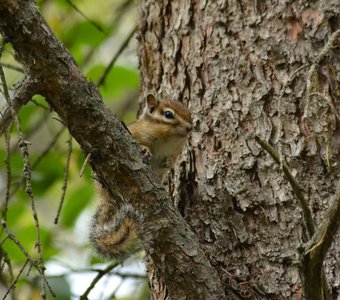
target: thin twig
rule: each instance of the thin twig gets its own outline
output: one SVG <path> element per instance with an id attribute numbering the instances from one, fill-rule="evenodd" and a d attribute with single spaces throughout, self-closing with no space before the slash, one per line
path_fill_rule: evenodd
<path id="1" fill-rule="evenodd" d="M 23 160 L 24 164 L 24 173 L 26 180 L 26 187 L 25 191 L 28 196 L 30 200 L 33 217 L 35 223 L 37 242 L 36 240 L 36 245 L 38 252 L 39 258 L 39 262 L 42 274 L 44 274 L 44 264 L 41 244 L 40 233 L 39 222 L 32 190 L 31 179 L 31 168 L 29 158 L 29 153 L 27 145 L 27 141 L 25 141 L 19 118 L 13 106 L 8 90 L 4 72 L 2 66 L 0 66 L 0 78 L 3 85 L 4 95 L 11 112 L 12 118 L 17 127 L 19 139 L 19 146 L 22 153 Z M 43 299 L 46 299 L 46 295 L 45 284 L 43 284 L 42 292 L 41 294 Z M 2 43 L 0 47 L 0 58 L 2 55 L 5 43 Z"/>
<path id="2" fill-rule="evenodd" d="M 15 244 L 21 251 L 26 257 L 34 268 L 36 269 L 41 276 L 44 284 L 49 288 L 49 290 L 53 297 L 55 297 L 55 295 L 48 282 L 45 274 L 44 269 L 41 269 L 40 264 L 40 262 L 35 261 L 29 254 L 28 252 L 14 235 L 9 229 L 7 226 L 6 222 L 3 220 L 1 220 L 1 224 L 6 233 L 7 237 L 12 241 L 15 243 Z"/>
<path id="3" fill-rule="evenodd" d="M 126 273 L 116 272 L 113 274 L 122 278 L 127 278 L 142 279 L 146 279 L 147 277 L 147 276 L 142 274 Z"/>
<path id="4" fill-rule="evenodd" d="M 305 247 L 304 255 L 302 259 L 303 264 L 302 267 L 305 295 L 306 299 L 331 299 L 331 291 L 323 269 L 323 263 L 328 250 L 331 245 L 340 226 L 340 182 L 339 182 L 329 208 L 323 219 L 322 223 L 318 228 L 313 236 Z"/>
<path id="5" fill-rule="evenodd" d="M 310 242 L 306 248 L 305 254 L 311 252 L 315 255 L 318 253 L 322 258 L 320 264 L 322 264 L 322 262 L 330 245 L 331 245 L 333 237 L 337 231 L 340 225 L 340 182 L 339 182 L 335 193 L 332 200 L 329 208 L 327 212 L 323 218 L 323 221 L 316 231 Z"/>
<path id="6" fill-rule="evenodd" d="M 13 270 L 10 259 L 9 258 L 7 253 L 5 253 L 2 249 L 1 253 L 2 257 L 3 255 L 4 261 L 7 265 L 10 276 L 10 281 L 12 282 L 14 281 L 14 277 Z M 13 300 L 15 300 L 15 295 L 14 288 L 12 288 L 12 291 L 11 296 Z M 1 271 L 3 271 L 2 269 Z"/>
<path id="7" fill-rule="evenodd" d="M 27 140 L 33 136 L 38 130 L 42 128 L 43 124 L 47 121 L 49 113 L 43 113 L 37 121 L 29 128 L 27 130 L 25 133 L 25 136 L 26 140 Z M 18 150 L 19 146 L 18 143 L 13 143 L 12 147 L 11 148 L 11 152 Z"/>
<path id="8" fill-rule="evenodd" d="M 60 273 L 56 275 L 49 275 L 49 278 L 61 278 L 69 276 L 72 274 L 77 273 L 89 273 L 91 272 L 100 273 L 104 270 L 97 268 L 89 268 L 79 269 L 69 268 L 69 270 L 68 272 Z M 126 273 L 117 272 L 113 271 L 112 273 L 111 271 L 106 273 L 109 275 L 112 275 L 120 277 L 124 279 L 128 278 L 139 279 L 147 279 L 147 276 L 142 274 Z"/>
<path id="9" fill-rule="evenodd" d="M 306 251 L 305 252 L 304 254 L 306 255 L 321 245 L 324 241 L 325 235 L 326 235 L 326 231 L 325 231 L 321 238 L 313 247 Z"/>
<path id="10" fill-rule="evenodd" d="M 80 177 L 82 177 L 82 175 L 83 175 L 89 160 L 91 157 L 91 153 L 89 153 L 86 157 L 84 162 L 81 168 L 80 173 Z"/>
<path id="11" fill-rule="evenodd" d="M 81 11 L 80 10 L 71 0 L 66 0 L 69 5 L 74 9 L 86 20 L 92 25 L 99 31 L 103 33 L 104 33 L 104 31 L 99 24 L 98 24 L 94 21 L 89 18 Z"/>
<path id="12" fill-rule="evenodd" d="M 52 148 L 56 143 L 63 132 L 64 132 L 65 128 L 66 127 L 62 127 L 54 136 L 50 142 L 46 147 L 40 154 L 32 164 L 32 170 L 36 170 L 35 169 L 41 161 L 47 154 Z"/>
<path id="13" fill-rule="evenodd" d="M 36 261 L 30 256 L 28 252 L 23 246 L 16 238 L 12 232 L 11 232 L 7 226 L 6 222 L 3 220 L 1 220 L 1 224 L 3 228 L 6 233 L 7 237 L 14 242 L 21 251 L 31 263 L 32 265 L 37 266 Z"/>
<path id="14" fill-rule="evenodd" d="M 114 290 L 110 295 L 108 298 L 109 299 L 117 299 L 116 295 L 118 291 L 124 283 L 124 280 L 121 280 L 120 282 Z M 103 294 L 104 290 L 105 289 L 103 289 L 101 297 L 100 299 L 103 299 L 103 296 L 102 296 L 104 293 Z"/>
<path id="15" fill-rule="evenodd" d="M 1 66 L 6 68 L 14 70 L 21 73 L 24 73 L 24 69 L 20 67 L 9 64 L 4 63 L 0 63 Z"/>
<path id="16" fill-rule="evenodd" d="M 12 91 L 14 89 L 12 87 L 8 87 L 8 90 Z M 0 92 L 3 93 L 3 91 L 4 90 L 0 89 Z M 1 82 L 0 85 L 1 86 L 3 87 L 3 85 Z"/>
<path id="17" fill-rule="evenodd" d="M 87 289 L 79 298 L 79 300 L 84 300 L 88 299 L 88 296 L 91 291 L 95 286 L 98 281 L 105 275 L 107 274 L 120 263 L 116 262 L 113 262 L 105 268 L 105 269 L 98 273 L 91 283 L 89 287 Z"/>
<path id="18" fill-rule="evenodd" d="M 70 134 L 67 142 L 68 146 L 68 153 L 64 171 L 64 178 L 62 188 L 62 194 L 59 203 L 57 214 L 54 221 L 54 224 L 57 224 L 59 219 L 60 214 L 61 212 L 65 197 L 67 188 L 68 178 L 69 169 L 71 156 L 72 150 L 72 135 Z"/>
<path id="19" fill-rule="evenodd" d="M 40 154 L 32 164 L 32 170 L 36 170 L 35 169 L 50 150 L 55 144 L 58 140 L 59 137 L 65 129 L 65 127 L 62 127 L 55 135 L 52 139 L 51 141 L 46 147 Z M 24 182 L 25 181 L 25 177 L 22 177 L 19 182 L 17 182 L 12 190 L 10 197 L 14 197 L 12 196 L 17 192 Z"/>
<path id="20" fill-rule="evenodd" d="M 116 28 L 118 28 L 119 23 L 121 19 L 124 15 L 126 11 L 128 11 L 129 6 L 133 4 L 135 2 L 132 0 L 128 0 L 118 5 L 120 6 L 116 9 L 116 13 L 118 14 L 115 14 L 114 19 L 110 26 L 109 25 L 110 34 L 114 33 Z M 97 48 L 102 44 L 98 44 L 93 47 L 90 50 L 86 55 L 82 63 L 82 65 L 86 65 L 91 59 L 96 52 Z"/>
<path id="21" fill-rule="evenodd" d="M 10 159 L 10 153 L 11 155 L 10 146 L 10 137 L 11 137 L 10 133 L 12 129 L 12 124 L 9 129 L 5 131 L 6 152 L 6 157 L 4 161 L 4 162 L 6 166 L 6 176 L 7 174 L 6 183 L 6 190 L 5 199 L 2 210 L 2 216 L 3 220 L 7 221 L 7 217 L 8 205 L 10 197 L 10 191 L 12 176 L 11 172 Z"/>
<path id="22" fill-rule="evenodd" d="M 315 234 L 315 229 L 314 222 L 312 218 L 312 214 L 307 201 L 304 196 L 303 191 L 300 187 L 295 178 L 290 171 L 286 163 L 283 161 L 282 168 L 285 175 L 300 203 L 303 214 L 303 220 L 308 233 L 309 240 L 312 241 L 322 242 L 310 252 L 308 250 L 304 253 L 308 253 L 306 258 L 302 259 L 303 267 L 303 273 L 302 277 L 304 281 L 304 288 L 307 295 L 313 294 L 312 287 L 318 285 L 318 295 L 322 293 L 326 295 L 328 293 L 329 289 L 322 265 L 326 252 L 328 249 L 335 233 L 333 232 L 330 239 L 329 237 L 326 244 L 321 235 L 325 232 L 323 228 L 321 228 Z M 274 149 L 265 141 L 256 136 L 255 139 L 260 145 L 264 149 L 268 152 L 279 165 L 280 161 L 278 155 Z M 331 229 L 338 228 L 340 223 L 340 183 L 335 197 L 338 202 L 337 218 L 331 215 L 329 218 L 333 224 L 337 222 L 337 226 L 330 226 Z M 322 255 L 314 255 L 314 253 L 322 253 Z M 317 239 L 315 236 L 318 234 Z M 327 224 L 327 221 L 323 222 Z M 312 244 L 310 241 L 308 244 Z M 305 297 L 309 299 L 308 296 Z"/>
<path id="23" fill-rule="evenodd" d="M 312 214 L 307 201 L 304 195 L 302 186 L 298 183 L 296 179 L 292 174 L 287 164 L 284 161 L 282 164 L 282 169 L 286 177 L 299 201 L 303 214 L 303 219 L 310 239 L 313 236 L 315 229 L 314 223 L 312 218 Z M 274 148 L 268 144 L 268 143 L 257 136 L 255 136 L 255 139 L 258 144 L 271 155 L 275 162 L 277 162 L 280 166 L 280 159 Z"/>
<path id="24" fill-rule="evenodd" d="M 116 53 L 113 57 L 109 64 L 104 71 L 104 72 L 100 79 L 99 79 L 97 83 L 98 87 L 104 84 L 107 76 L 114 65 L 117 59 L 121 54 L 125 48 L 126 48 L 129 43 L 131 39 L 134 35 L 137 29 L 137 26 L 135 26 L 131 31 L 130 33 L 123 42 L 122 44 Z"/>
<path id="25" fill-rule="evenodd" d="M 4 300 L 11 291 L 14 290 L 15 285 L 22 274 L 27 265 L 29 261 L 27 258 L 24 264 L 20 270 L 18 274 L 14 280 L 13 279 L 12 283 L 7 290 L 2 299 Z"/>

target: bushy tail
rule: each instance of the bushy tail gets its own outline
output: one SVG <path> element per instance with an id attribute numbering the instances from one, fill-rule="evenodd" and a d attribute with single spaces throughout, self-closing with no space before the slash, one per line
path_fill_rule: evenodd
<path id="1" fill-rule="evenodd" d="M 116 212 L 102 204 L 101 203 L 94 216 L 92 223 L 90 238 L 99 254 L 105 258 L 123 258 L 141 249 L 138 238 L 138 234 L 142 220 L 142 218 L 137 213 L 131 205 L 124 205 Z"/>

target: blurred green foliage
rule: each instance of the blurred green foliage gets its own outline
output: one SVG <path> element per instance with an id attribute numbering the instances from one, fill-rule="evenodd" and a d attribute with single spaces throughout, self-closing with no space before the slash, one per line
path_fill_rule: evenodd
<path id="1" fill-rule="evenodd" d="M 88 268 L 99 261 L 88 243 L 87 228 L 97 200 L 95 194 L 89 165 L 82 177 L 79 176 L 85 157 L 74 140 L 68 173 L 66 194 L 58 224 L 54 224 L 61 198 L 68 150 L 67 144 L 68 132 L 63 127 L 56 114 L 52 112 L 42 96 L 35 95 L 32 101 L 20 109 L 19 116 L 22 128 L 28 145 L 30 163 L 34 168 L 31 174 L 34 199 L 38 214 L 43 256 L 46 264 L 67 257 L 71 263 L 81 258 L 81 267 Z M 42 14 L 57 36 L 71 52 L 86 77 L 96 83 L 103 74 L 109 63 L 135 23 L 135 6 L 134 1 L 113 0 L 83 1 L 51 0 L 42 0 L 37 2 Z M 18 144 L 17 129 L 13 125 L 10 135 L 10 160 L 8 166 L 5 162 L 6 154 L 6 142 L 3 134 L 0 140 L 0 194 L 2 219 L 6 220 L 7 226 L 33 259 L 37 259 L 36 230 L 29 197 L 25 192 L 25 180 L 23 172 L 23 159 Z M 104 101 L 118 114 L 131 120 L 135 114 L 137 95 L 133 108 L 122 113 L 116 110 L 133 94 L 138 95 L 139 82 L 134 37 L 129 44 L 128 50 L 124 51 L 108 74 L 104 83 L 100 88 Z M 28 274 L 28 267 L 16 284 L 16 292 L 18 299 L 34 299 L 41 282 L 37 283 L 38 274 L 33 268 Z M 14 242 L 7 238 L 4 231 L 0 230 L 1 247 L 10 260 L 14 275 L 18 272 L 27 258 Z M 71 299 L 71 287 L 67 277 L 47 275 L 56 295 L 56 299 Z M 5 67 L 4 69 L 8 85 L 12 89 L 15 83 L 21 80 L 24 75 L 20 71 Z M 0 62 L 20 67 L 14 58 L 13 49 L 7 44 Z M 0 285 L 0 295 L 11 283 L 10 273 L 7 265 L 1 269 L 3 281 Z M 7 176 L 8 167 L 11 173 L 10 199 L 6 211 L 5 207 Z M 0 95 L 0 112 L 6 106 L 4 98 Z M 69 253 L 76 253 L 75 258 L 69 257 Z M 88 224 L 81 224 L 85 219 Z M 0 255 L 2 262 L 6 259 Z"/>

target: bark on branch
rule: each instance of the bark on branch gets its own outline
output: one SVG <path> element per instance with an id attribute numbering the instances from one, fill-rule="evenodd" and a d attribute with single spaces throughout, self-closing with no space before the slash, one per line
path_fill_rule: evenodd
<path id="1" fill-rule="evenodd" d="M 15 0 L 2 0 L 0 6 L 0 31 L 12 45 L 16 53 L 17 60 L 24 66 L 28 76 L 34 79 L 37 92 L 44 96 L 63 121 L 86 154 L 91 153 L 91 165 L 96 172 L 104 181 L 111 192 L 116 195 L 122 195 L 122 199 L 127 199 L 135 209 L 144 215 L 145 222 L 141 231 L 150 233 L 141 237 L 143 245 L 147 253 L 152 259 L 156 270 L 163 282 L 168 288 L 168 296 L 172 299 L 224 299 L 223 290 L 215 269 L 211 265 L 202 250 L 195 235 L 171 203 L 163 187 L 157 180 L 150 167 L 144 164 L 138 147 L 123 125 L 104 104 L 96 86 L 87 82 L 79 70 L 72 56 L 56 38 L 40 14 L 33 1 Z"/>

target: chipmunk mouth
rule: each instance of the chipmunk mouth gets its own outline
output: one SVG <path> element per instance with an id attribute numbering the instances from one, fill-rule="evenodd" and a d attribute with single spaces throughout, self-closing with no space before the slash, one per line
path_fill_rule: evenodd
<path id="1" fill-rule="evenodd" d="M 182 137 L 184 138 L 188 136 L 190 132 L 188 132 L 188 131 L 184 129 L 182 130 L 178 132 L 177 131 L 177 136 Z"/>

